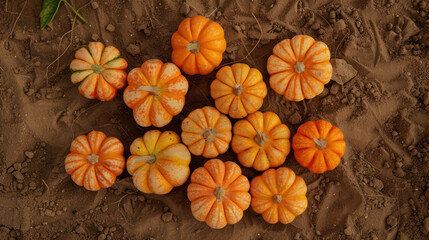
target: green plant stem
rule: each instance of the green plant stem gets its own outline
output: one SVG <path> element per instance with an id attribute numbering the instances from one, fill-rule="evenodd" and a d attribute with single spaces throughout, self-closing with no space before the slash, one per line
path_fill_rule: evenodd
<path id="1" fill-rule="evenodd" d="M 74 12 L 83 22 L 87 23 L 87 22 L 74 8 L 65 0 L 62 1 L 69 6 Z"/>

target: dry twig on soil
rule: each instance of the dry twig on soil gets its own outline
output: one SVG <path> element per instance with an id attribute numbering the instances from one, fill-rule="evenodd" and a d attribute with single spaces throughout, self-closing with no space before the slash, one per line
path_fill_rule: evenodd
<path id="1" fill-rule="evenodd" d="M 19 13 L 19 14 L 14 22 L 14 23 L 10 32 L 8 38 L 11 38 L 14 31 L 16 25 L 23 12 L 23 11 L 25 8 L 27 4 L 27 0 L 24 3 L 24 5 Z"/>
<path id="2" fill-rule="evenodd" d="M 251 54 L 256 48 L 260 42 L 262 38 L 263 34 L 263 31 L 259 21 L 253 13 L 252 11 L 251 13 L 252 15 L 255 19 L 258 25 L 260 31 L 260 35 L 258 40 L 257 42 L 248 54 L 244 57 L 238 60 L 233 61 L 228 63 L 223 64 L 217 67 L 217 69 L 221 68 L 221 67 L 235 63 L 240 62 L 248 58 Z"/>

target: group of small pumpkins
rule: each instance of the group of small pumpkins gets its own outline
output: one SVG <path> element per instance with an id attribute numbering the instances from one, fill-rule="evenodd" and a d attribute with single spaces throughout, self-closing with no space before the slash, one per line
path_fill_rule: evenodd
<path id="1" fill-rule="evenodd" d="M 165 194 L 185 183 L 190 174 L 191 154 L 211 159 L 192 173 L 187 191 L 193 215 L 198 221 L 205 221 L 211 228 L 221 228 L 238 222 L 249 205 L 269 223 L 289 223 L 307 208 L 306 185 L 303 179 L 286 167 L 274 168 L 282 165 L 290 151 L 290 131 L 274 112 L 258 112 L 268 91 L 260 71 L 245 64 L 238 63 L 220 69 L 210 87 L 210 93 L 214 100 L 216 108 L 208 106 L 193 111 L 183 121 L 181 139 L 175 132 L 154 130 L 148 131 L 141 137 L 134 140 L 130 147 L 131 156 L 126 161 L 123 155 L 124 147 L 118 139 L 97 131 L 77 137 L 72 143 L 65 161 L 66 170 L 76 184 L 92 191 L 110 187 L 126 166 L 137 189 L 145 193 Z M 139 68 L 126 72 L 128 65 L 114 46 L 105 47 L 101 42 L 93 42 L 77 51 L 70 67 L 72 72 L 71 79 L 73 83 L 80 83 L 79 90 L 84 97 L 106 101 L 113 99 L 118 91 L 126 86 L 123 96 L 125 104 L 132 109 L 135 120 L 142 127 L 163 127 L 182 111 L 189 84 L 179 69 L 190 75 L 198 74 L 205 75 L 213 71 L 222 62 L 222 55 L 226 48 L 223 28 L 217 23 L 202 16 L 183 19 L 172 38 L 172 63 L 164 63 L 157 59 L 148 60 Z M 275 91 L 291 101 L 299 101 L 312 98 L 321 93 L 325 84 L 329 82 L 332 72 L 329 49 L 325 44 L 305 35 L 298 35 L 290 39 L 283 40 L 275 46 L 267 64 L 270 85 Z M 292 141 L 296 161 L 314 173 L 322 173 L 338 166 L 345 150 L 345 144 L 342 132 L 324 119 L 302 123 Z M 230 143 L 240 162 L 244 167 L 251 167 L 264 173 L 250 181 L 243 175 L 239 165 L 231 161 L 224 162 L 214 158 L 227 151 Z M 246 118 L 236 122 L 234 128 L 225 113 L 234 118 Z"/>

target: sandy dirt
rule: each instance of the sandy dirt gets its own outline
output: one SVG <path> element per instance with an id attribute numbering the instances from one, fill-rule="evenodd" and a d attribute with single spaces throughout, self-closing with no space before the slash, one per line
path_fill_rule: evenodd
<path id="1" fill-rule="evenodd" d="M 429 239 L 429 57 L 429 2 L 425 0 L 299 0 L 281 1 L 211 0 L 202 2 L 195 0 L 111 0 L 92 2 L 77 0 L 70 1 L 89 22 L 84 25 L 66 5 L 61 5 L 56 17 L 45 29 L 39 30 L 40 0 L 1 0 L 0 8 L 0 239 L 332 239 Z M 151 128 L 140 128 L 122 99 L 122 90 L 111 102 L 84 99 L 70 80 L 69 65 L 76 50 L 94 40 L 117 47 L 129 64 L 129 70 L 152 58 L 171 61 L 171 37 L 184 17 L 191 17 L 198 14 L 204 15 L 224 26 L 227 45 L 223 63 L 243 58 L 256 45 L 249 57 L 242 61 L 261 70 L 268 85 L 266 62 L 275 43 L 298 34 L 306 34 L 325 42 L 331 50 L 335 72 L 333 78 L 322 94 L 310 100 L 291 103 L 270 88 L 260 111 L 275 111 L 294 134 L 302 122 L 325 118 L 344 131 L 347 148 L 341 164 L 333 171 L 321 175 L 313 174 L 298 164 L 291 153 L 284 164 L 303 177 L 308 185 L 308 209 L 290 225 L 265 223 L 259 215 L 249 209 L 239 223 L 220 230 L 213 230 L 193 218 L 185 191 L 189 181 L 166 195 L 160 196 L 139 193 L 132 185 L 129 174 L 125 171 L 110 189 L 91 192 L 74 184 L 63 168 L 72 138 L 95 129 L 118 138 L 128 147 L 133 140 Z M 190 86 L 183 112 L 160 130 L 173 130 L 180 134 L 180 122 L 194 109 L 215 103 L 209 94 L 209 86 L 215 76 L 214 72 L 206 76 L 187 76 Z M 192 156 L 191 171 L 204 164 L 205 158 Z M 231 149 L 219 159 L 239 162 Z M 259 173 L 251 169 L 243 169 L 244 174 L 251 179 Z M 251 13 L 255 14 L 262 27 L 262 37 L 257 23 Z"/>

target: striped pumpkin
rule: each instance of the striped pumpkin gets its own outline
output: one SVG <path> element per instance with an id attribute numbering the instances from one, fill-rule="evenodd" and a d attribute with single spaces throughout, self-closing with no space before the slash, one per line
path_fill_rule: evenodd
<path id="1" fill-rule="evenodd" d="M 308 202 L 306 197 L 307 187 L 303 179 L 295 174 L 291 169 L 284 167 L 276 169 L 270 169 L 266 171 L 261 175 L 254 178 L 251 183 L 250 192 L 252 197 L 251 206 L 256 213 L 262 214 L 263 219 L 267 222 L 273 224 L 277 223 L 279 221 L 284 224 L 287 224 L 293 221 L 295 217 L 301 214 L 306 210 Z"/>
<path id="2" fill-rule="evenodd" d="M 270 76 L 269 82 L 274 91 L 282 95 L 287 99 L 291 101 L 300 101 L 304 99 L 310 99 L 320 94 L 323 90 L 325 85 L 330 81 L 332 74 L 332 66 L 330 62 L 330 52 L 327 45 L 320 41 L 315 41 L 312 37 L 304 35 L 298 35 L 290 39 L 286 39 L 278 43 L 273 50 L 273 55 L 270 56 L 267 62 L 267 69 Z"/>
<path id="3" fill-rule="evenodd" d="M 115 181 L 117 176 L 121 174 L 125 168 L 124 148 L 121 142 L 116 137 L 107 137 L 104 133 L 97 131 L 93 131 L 86 135 L 81 135 L 74 139 L 71 145 L 70 150 L 71 153 L 66 156 L 65 163 L 65 167 L 66 171 L 77 185 L 82 186 L 87 190 L 96 191 L 102 188 L 109 188 Z"/>
<path id="4" fill-rule="evenodd" d="M 249 207 L 251 197 L 248 191 L 250 186 L 248 179 L 243 175 L 239 166 L 235 163 L 230 161 L 224 162 L 218 159 L 211 159 L 204 164 L 204 167 L 197 168 L 191 175 L 191 182 L 187 190 L 188 199 L 191 201 L 191 210 L 194 217 L 199 221 L 206 222 L 206 224 L 212 228 L 219 229 L 224 227 L 228 224 L 234 224 L 240 221 L 243 216 L 243 211 Z"/>
<path id="5" fill-rule="evenodd" d="M 90 42 L 87 48 L 80 48 L 75 54 L 75 58 L 70 65 L 70 69 L 72 73 L 71 78 L 72 83 L 77 84 L 79 83 L 79 92 L 88 99 L 98 99 L 102 101 L 108 101 L 112 99 L 116 96 L 118 90 L 124 88 L 126 84 L 126 79 L 127 75 L 125 70 L 127 69 L 128 65 L 125 59 L 120 58 L 120 53 L 118 49 L 112 46 L 105 47 L 101 42 Z"/>
<path id="6" fill-rule="evenodd" d="M 181 74 L 180 69 L 173 63 L 164 63 L 157 59 L 152 59 L 144 62 L 140 68 L 136 68 L 130 71 L 128 75 L 128 85 L 124 92 L 124 99 L 125 103 L 128 107 L 133 109 L 133 114 L 136 121 L 140 126 L 145 127 L 153 126 L 158 127 L 162 127 L 170 123 L 173 117 L 179 114 L 183 109 L 185 102 L 185 96 L 188 90 L 188 82 L 185 77 Z"/>
<path id="7" fill-rule="evenodd" d="M 182 130 L 182 140 L 188 147 L 191 153 L 198 156 L 201 155 L 206 158 L 212 158 L 226 152 L 229 147 L 232 135 L 231 131 L 232 127 L 231 123 L 227 116 L 220 113 L 216 108 L 208 106 L 203 107 L 203 108 L 192 111 L 183 121 L 181 126 Z"/>
<path id="8" fill-rule="evenodd" d="M 216 78 L 212 83 L 210 87 L 210 93 L 215 102 L 216 108 L 221 112 L 233 118 L 243 118 L 259 109 L 263 105 L 263 100 L 267 94 L 267 88 L 260 71 L 255 68 L 251 68 L 246 64 L 238 63 L 231 66 L 226 66 L 220 69 L 216 74 Z"/>
<path id="9" fill-rule="evenodd" d="M 186 146 L 180 143 L 180 137 L 175 133 L 171 131 L 161 132 L 158 130 L 152 130 L 145 133 L 143 137 L 135 139 L 131 145 L 130 149 L 131 155 L 127 161 L 127 170 L 132 175 L 134 184 L 139 190 L 145 193 L 165 194 L 171 191 L 173 187 L 181 186 L 188 178 L 190 173 L 189 165 L 191 160 L 191 156 Z"/>
<path id="10" fill-rule="evenodd" d="M 236 122 L 233 128 L 234 137 L 233 135 L 231 146 L 234 152 L 236 153 L 241 164 L 246 167 L 252 167 L 258 171 L 263 171 L 273 167 L 277 167 L 281 165 L 285 162 L 286 158 L 290 151 L 291 146 L 289 138 L 290 138 L 290 132 L 287 126 L 281 123 L 281 121 L 277 114 L 270 112 L 263 113 L 258 111 L 245 118 Z"/>

